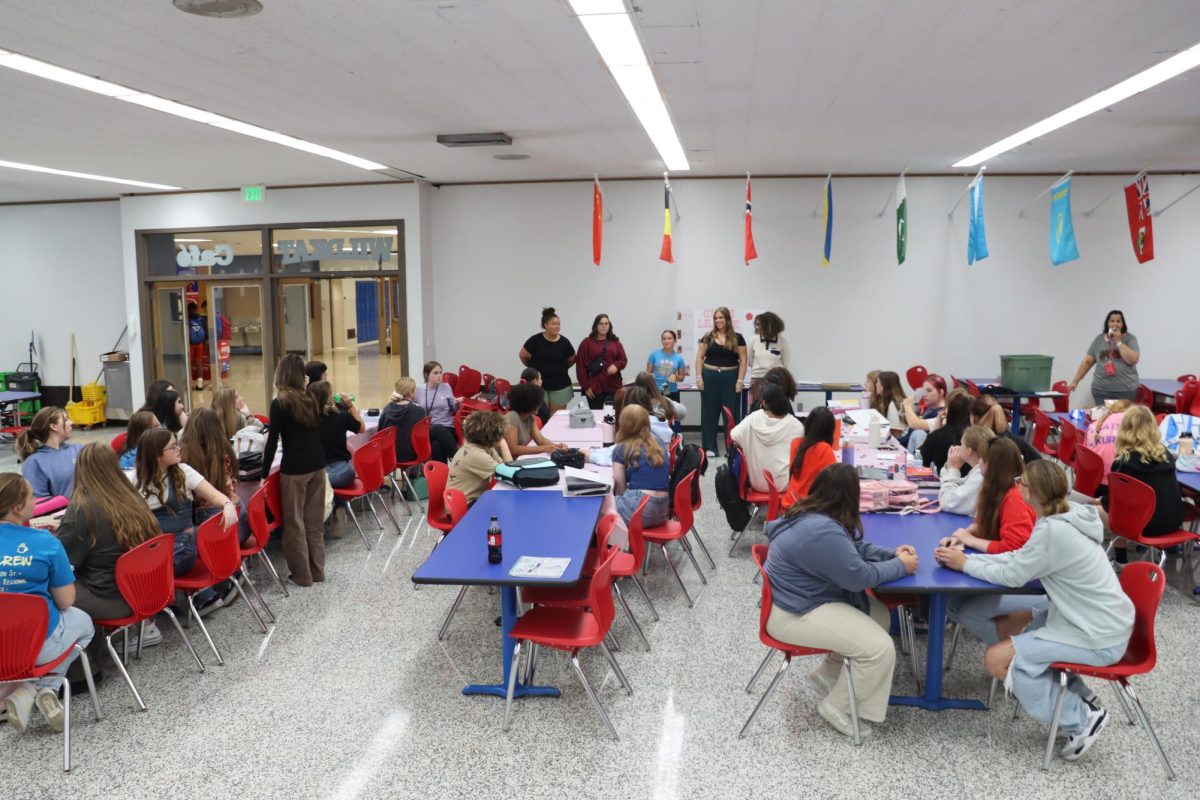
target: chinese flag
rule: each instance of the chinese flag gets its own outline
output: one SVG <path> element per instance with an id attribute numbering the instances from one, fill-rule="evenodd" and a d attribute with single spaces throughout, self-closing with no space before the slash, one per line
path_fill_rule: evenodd
<path id="1" fill-rule="evenodd" d="M 670 263 L 674 263 L 672 248 L 672 233 L 670 203 L 670 191 L 669 182 L 664 174 L 664 227 L 662 243 L 659 259 Z"/>
<path id="2" fill-rule="evenodd" d="M 601 261 L 603 230 L 603 195 L 597 178 L 595 177 L 593 189 L 592 247 L 594 265 L 599 266 Z"/>
<path id="3" fill-rule="evenodd" d="M 1145 263 L 1154 258 L 1153 237 L 1150 197 L 1147 176 L 1143 175 L 1132 183 L 1124 187 L 1131 238 L 1135 255 L 1139 263 Z"/>
<path id="4" fill-rule="evenodd" d="M 750 261 L 758 258 L 752 232 L 751 191 L 750 177 L 747 173 L 746 192 L 746 199 L 744 217 L 744 256 L 745 264 L 749 265 Z"/>

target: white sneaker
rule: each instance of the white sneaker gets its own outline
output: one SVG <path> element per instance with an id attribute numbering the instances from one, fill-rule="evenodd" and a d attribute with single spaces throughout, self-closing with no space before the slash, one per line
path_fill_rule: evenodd
<path id="1" fill-rule="evenodd" d="M 56 690 L 52 689 L 40 689 L 36 695 L 36 705 L 54 731 L 59 732 L 64 731 L 65 714 Z"/>
<path id="2" fill-rule="evenodd" d="M 717 457 L 717 453 L 715 451 L 711 450 L 707 450 L 706 452 L 706 456 L 711 459 L 711 458 L 715 458 Z"/>
<path id="3" fill-rule="evenodd" d="M 145 638 L 142 644 L 143 648 L 153 647 L 159 645 L 162 640 L 162 635 L 154 620 L 147 620 L 145 624 Z M 140 626 L 135 626 L 132 630 L 129 639 L 129 645 L 131 650 L 137 648 L 139 637 L 138 630 Z"/>
<path id="4" fill-rule="evenodd" d="M 835 681 L 830 681 L 820 668 L 811 671 L 807 675 L 807 680 L 809 684 L 822 699 L 828 696 L 833 687 Z"/>
<path id="5" fill-rule="evenodd" d="M 1106 725 L 1108 721 L 1108 711 L 1102 707 L 1089 712 L 1085 725 L 1081 731 L 1070 736 L 1060 752 L 1063 758 L 1070 761 L 1076 760 L 1084 754 L 1090 748 Z"/>
<path id="6" fill-rule="evenodd" d="M 826 700 L 822 700 L 817 707 L 818 713 L 838 732 L 848 737 L 853 737 L 852 724 L 850 718 L 829 704 Z M 859 719 L 859 729 L 860 737 L 865 738 L 871 734 L 872 728 L 865 722 Z"/>
<path id="7" fill-rule="evenodd" d="M 4 703 L 8 721 L 19 733 L 23 733 L 28 727 L 36 693 L 35 688 L 27 684 L 21 684 L 6 698 Z"/>

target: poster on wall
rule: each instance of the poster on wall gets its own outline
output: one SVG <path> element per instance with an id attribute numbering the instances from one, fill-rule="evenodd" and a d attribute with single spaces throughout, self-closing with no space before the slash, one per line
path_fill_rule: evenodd
<path id="1" fill-rule="evenodd" d="M 685 359 L 690 384 L 694 370 L 697 344 L 700 337 L 712 330 L 713 325 L 712 318 L 715 307 L 676 312 L 676 331 L 678 338 L 676 349 Z M 741 334 L 747 340 L 753 333 L 753 319 L 765 311 L 761 309 L 730 308 L 734 331 Z"/>

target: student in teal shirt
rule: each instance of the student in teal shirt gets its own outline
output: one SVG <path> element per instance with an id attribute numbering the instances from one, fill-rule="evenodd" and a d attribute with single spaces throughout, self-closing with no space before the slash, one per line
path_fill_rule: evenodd
<path id="1" fill-rule="evenodd" d="M 685 378 L 686 363 L 683 357 L 675 351 L 676 335 L 673 330 L 664 330 L 661 335 L 662 349 L 656 351 L 649 356 L 647 363 L 646 371 L 654 375 L 660 392 L 676 402 L 680 399 L 678 384 Z"/>

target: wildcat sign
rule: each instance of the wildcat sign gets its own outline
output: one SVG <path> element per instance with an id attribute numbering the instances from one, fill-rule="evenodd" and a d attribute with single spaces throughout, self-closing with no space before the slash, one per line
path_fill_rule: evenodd
<path id="1" fill-rule="evenodd" d="M 276 240 L 278 251 L 283 265 L 316 261 L 337 260 L 369 260 L 390 259 L 394 237 L 355 237 L 357 238 L 290 240 Z"/>

